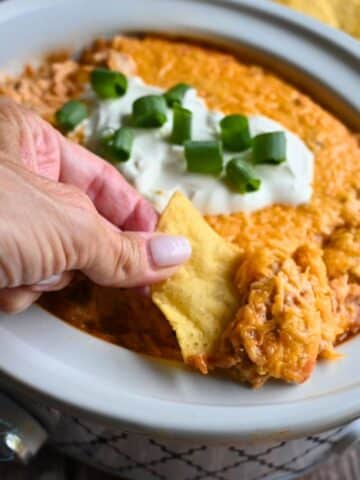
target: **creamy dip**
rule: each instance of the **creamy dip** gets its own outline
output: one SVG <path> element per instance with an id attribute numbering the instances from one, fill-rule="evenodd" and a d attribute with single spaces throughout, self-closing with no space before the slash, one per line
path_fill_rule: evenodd
<path id="1" fill-rule="evenodd" d="M 186 195 L 203 214 L 228 214 L 238 211 L 253 211 L 277 203 L 296 205 L 308 202 L 312 193 L 313 165 L 313 154 L 298 136 L 285 129 L 282 125 L 267 117 L 259 115 L 248 116 L 251 136 L 274 131 L 284 131 L 286 138 L 286 162 L 279 165 L 261 165 L 253 166 L 258 178 L 262 180 L 259 191 L 243 194 L 235 193 L 222 178 L 201 174 L 187 173 L 183 147 L 171 144 L 169 138 L 172 128 L 172 110 L 168 108 L 168 121 L 160 128 L 134 129 L 135 138 L 130 159 L 126 162 L 118 163 L 117 167 L 130 183 L 161 212 L 174 192 L 179 191 Z M 90 147 L 95 145 L 102 133 L 107 129 L 116 129 L 123 125 L 131 113 L 133 101 L 144 95 L 164 93 L 162 89 L 147 85 L 138 77 L 128 77 L 128 91 L 123 97 L 113 100 L 98 100 L 90 90 L 86 95 L 93 106 L 90 116 L 83 124 L 86 142 Z M 186 93 L 182 105 L 193 112 L 192 140 L 211 140 L 219 138 L 219 122 L 224 114 L 209 110 L 203 99 L 198 96 L 195 89 L 189 89 Z M 238 154 L 224 151 L 224 164 Z"/>

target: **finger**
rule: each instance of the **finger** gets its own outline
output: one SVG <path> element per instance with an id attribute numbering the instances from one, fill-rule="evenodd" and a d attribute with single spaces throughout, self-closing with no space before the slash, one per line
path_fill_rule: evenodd
<path id="1" fill-rule="evenodd" d="M 82 147 L 61 137 L 60 141 L 61 151 L 60 181 L 76 186 L 88 194 L 98 210 L 103 216 L 116 225 L 126 230 L 154 231 L 157 221 L 157 215 L 151 204 L 139 195 L 133 187 L 129 185 L 122 175 L 111 165 Z"/>
<path id="2" fill-rule="evenodd" d="M 154 231 L 157 221 L 157 215 L 151 204 L 141 197 L 134 188 L 130 186 L 118 171 L 112 166 L 86 149 L 68 140 L 49 124 L 29 110 L 4 97 L 0 97 L 0 146 L 14 159 L 21 159 L 24 165 L 34 172 L 55 180 L 76 186 L 89 195 L 99 212 L 112 223 L 126 230 Z M 13 133 L 9 136 L 9 127 Z"/>
<path id="3" fill-rule="evenodd" d="M 0 99 L 0 151 L 5 153 L 13 162 L 20 163 L 31 171 L 51 179 L 57 181 L 59 177 L 60 163 L 60 153 L 58 136 L 58 132 L 33 112 L 9 98 L 2 96 Z"/>
<path id="4" fill-rule="evenodd" d="M 30 306 L 40 297 L 41 293 L 34 292 L 28 287 L 17 287 L 15 288 L 5 288 L 0 290 L 0 310 L 6 313 L 12 314 L 20 312 L 26 310 Z"/>
<path id="5" fill-rule="evenodd" d="M 101 285 L 119 287 L 136 287 L 148 285 L 163 280 L 174 273 L 180 264 L 186 261 L 191 255 L 191 245 L 185 237 L 158 234 L 127 232 L 122 233 L 108 227 L 106 223 L 102 221 L 103 229 L 102 233 L 97 227 L 98 234 L 93 238 L 96 244 L 92 246 L 92 255 L 81 269 L 94 282 Z"/>
<path id="6" fill-rule="evenodd" d="M 15 107 L 16 103 L 6 97 L 2 96 L 0 98 L 0 149 L 1 153 L 6 155 L 14 161 L 20 161 L 20 153 L 21 131 L 27 130 L 23 117 L 19 112 L 19 110 Z"/>
<path id="7" fill-rule="evenodd" d="M 41 281 L 36 284 L 31 286 L 30 289 L 35 292 L 57 291 L 62 289 L 66 287 L 71 281 L 73 277 L 73 272 L 64 272 L 63 274 L 55 275 Z"/>

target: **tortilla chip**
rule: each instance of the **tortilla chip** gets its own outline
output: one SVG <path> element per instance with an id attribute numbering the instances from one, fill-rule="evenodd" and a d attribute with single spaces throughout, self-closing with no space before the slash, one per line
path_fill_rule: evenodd
<path id="1" fill-rule="evenodd" d="M 342 29 L 352 36 L 360 38 L 360 0 L 315 0 L 276 0 L 278 2 L 295 9 L 303 13 L 310 15 L 327 24 L 333 27 Z"/>
<path id="2" fill-rule="evenodd" d="M 192 255 L 189 261 L 180 268 L 175 274 L 165 281 L 153 286 L 152 291 L 152 297 L 154 302 L 164 314 L 175 331 L 181 350 L 185 362 L 193 364 L 206 373 L 206 362 L 198 361 L 213 352 L 215 345 L 226 326 L 233 320 L 239 305 L 238 295 L 234 283 L 234 276 L 240 257 L 240 251 L 234 246 L 218 235 L 207 223 L 189 200 L 180 193 L 175 193 L 161 216 L 158 227 L 159 232 L 175 235 L 182 235 L 188 238 L 192 246 Z"/>

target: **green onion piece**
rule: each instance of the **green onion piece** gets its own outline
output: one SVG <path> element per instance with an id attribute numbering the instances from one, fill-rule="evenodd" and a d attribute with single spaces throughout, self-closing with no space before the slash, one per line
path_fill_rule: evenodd
<path id="1" fill-rule="evenodd" d="M 254 164 L 279 164 L 286 161 L 286 140 L 285 133 L 281 131 L 276 131 L 278 132 L 273 132 L 261 134 L 253 138 L 253 151 L 252 160 Z"/>
<path id="2" fill-rule="evenodd" d="M 183 100 L 183 98 L 187 90 L 191 88 L 190 86 L 184 83 L 179 83 L 174 86 L 168 90 L 164 93 L 164 96 L 169 107 L 173 107 L 175 105 L 181 105 Z"/>
<path id="3" fill-rule="evenodd" d="M 114 163 L 127 161 L 130 157 L 134 138 L 134 134 L 132 129 L 127 127 L 121 127 L 114 132 L 108 135 L 104 136 L 101 140 L 101 152 L 105 158 Z"/>
<path id="4" fill-rule="evenodd" d="M 191 139 L 192 121 L 192 112 L 189 110 L 175 104 L 173 111 L 173 125 L 171 137 L 171 142 L 175 144 L 182 145 L 186 141 Z"/>
<path id="5" fill-rule="evenodd" d="M 250 165 L 240 157 L 235 157 L 229 161 L 226 166 L 226 179 L 236 191 L 242 194 L 259 190 L 261 183 L 260 179 L 256 178 L 256 174 Z"/>
<path id="6" fill-rule="evenodd" d="M 88 111 L 87 106 L 83 103 L 79 101 L 75 100 L 71 100 L 66 103 L 56 112 L 55 117 L 56 122 L 59 128 L 65 132 L 68 132 L 72 130 L 83 120 L 88 117 Z"/>
<path id="7" fill-rule="evenodd" d="M 251 145 L 251 138 L 249 129 L 248 118 L 242 115 L 235 114 L 233 115 L 229 115 L 223 118 L 220 122 L 221 133 L 221 137 L 224 147 L 225 148 L 230 151 L 242 151 L 248 149 Z"/>
<path id="8" fill-rule="evenodd" d="M 113 71 L 106 68 L 95 68 L 91 73 L 90 79 L 91 83 L 93 89 L 96 93 L 101 99 L 112 99 L 120 97 L 124 95 L 127 91 L 128 83 L 126 76 L 119 72 Z"/>
<path id="9" fill-rule="evenodd" d="M 167 107 L 166 102 L 163 96 L 157 95 L 148 95 L 138 98 L 133 104 L 132 111 L 132 115 L 133 121 L 135 126 L 140 127 L 146 128 L 159 127 L 165 123 L 167 119 Z"/>
<path id="10" fill-rule="evenodd" d="M 187 169 L 189 172 L 218 175 L 222 172 L 223 162 L 221 143 L 216 141 L 190 141 L 185 142 L 185 156 L 187 164 Z"/>

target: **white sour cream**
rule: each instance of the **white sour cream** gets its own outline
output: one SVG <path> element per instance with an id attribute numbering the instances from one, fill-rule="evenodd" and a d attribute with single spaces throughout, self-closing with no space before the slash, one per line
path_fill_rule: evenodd
<path id="1" fill-rule="evenodd" d="M 239 194 L 231 190 L 223 179 L 208 175 L 187 173 L 183 147 L 170 144 L 169 139 L 172 128 L 172 110 L 168 108 L 168 120 L 160 129 L 136 129 L 131 158 L 126 162 L 118 164 L 118 169 L 137 190 L 152 203 L 159 212 L 163 211 L 174 191 L 182 191 L 203 214 L 227 214 L 239 211 L 250 212 L 277 203 L 296 205 L 308 202 L 312 194 L 313 164 L 313 155 L 299 137 L 287 130 L 280 124 L 266 117 L 258 115 L 248 117 L 251 135 L 281 130 L 286 134 L 286 162 L 279 165 L 262 165 L 253 167 L 261 181 L 261 188 L 256 192 Z M 90 117 L 83 123 L 85 138 L 89 146 L 93 145 L 105 129 L 117 129 L 131 113 L 134 100 L 144 95 L 164 93 L 162 89 L 144 84 L 142 80 L 136 77 L 130 77 L 127 93 L 119 99 L 100 101 L 89 92 L 93 107 Z M 193 88 L 186 92 L 182 105 L 193 112 L 192 140 L 208 140 L 218 138 L 219 130 L 218 125 L 223 113 L 210 111 Z M 225 163 L 237 154 L 224 152 Z"/>

